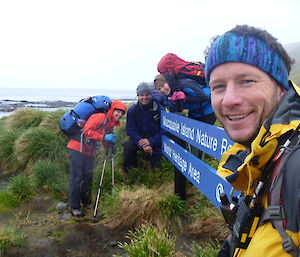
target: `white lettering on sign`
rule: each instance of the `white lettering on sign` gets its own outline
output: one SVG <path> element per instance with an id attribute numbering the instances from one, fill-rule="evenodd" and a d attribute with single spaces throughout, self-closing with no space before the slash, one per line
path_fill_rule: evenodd
<path id="1" fill-rule="evenodd" d="M 172 156 L 172 147 L 170 146 L 165 142 L 164 141 L 163 148 L 164 152 L 171 158 Z"/>
<path id="2" fill-rule="evenodd" d="M 192 179 L 196 181 L 199 185 L 200 181 L 200 171 L 199 171 L 191 165 L 193 164 L 191 163 L 189 163 L 189 166 L 188 173 Z"/>
<path id="3" fill-rule="evenodd" d="M 170 120 L 171 119 L 167 119 L 164 115 L 163 118 L 163 126 L 164 126 L 169 129 L 178 133 L 179 133 L 180 129 L 180 124 L 178 122 Z"/>
<path id="4" fill-rule="evenodd" d="M 188 127 L 185 123 L 181 123 L 181 128 L 180 133 L 187 138 L 191 139 L 189 140 L 194 140 L 195 136 L 195 129 L 193 128 Z"/>
<path id="5" fill-rule="evenodd" d="M 224 138 L 222 138 L 221 147 L 221 155 L 229 149 L 232 145 L 228 143 L 228 140 Z"/>
<path id="6" fill-rule="evenodd" d="M 209 136 L 208 137 L 207 132 L 202 132 L 201 130 L 197 129 L 196 132 L 196 142 L 202 145 L 202 146 L 212 150 L 212 151 L 216 151 L 217 149 L 218 141 L 215 137 Z"/>
<path id="7" fill-rule="evenodd" d="M 174 150 L 172 154 L 172 159 L 173 159 L 176 164 L 177 162 L 177 164 L 180 168 L 182 172 L 185 172 L 187 169 L 187 162 L 182 158 L 180 154 L 175 152 Z"/>

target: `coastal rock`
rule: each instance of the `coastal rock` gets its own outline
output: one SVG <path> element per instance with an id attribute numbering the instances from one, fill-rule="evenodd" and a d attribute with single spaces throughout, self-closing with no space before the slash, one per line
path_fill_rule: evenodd
<path id="1" fill-rule="evenodd" d="M 27 101 L 23 100 L 19 101 L 13 100 L 0 100 L 0 112 L 11 112 L 19 108 L 26 108 L 45 109 L 50 109 L 48 110 L 55 108 L 55 109 L 60 108 L 70 108 L 76 104 L 77 103 L 72 102 L 60 101 L 62 100 L 54 101 Z"/>

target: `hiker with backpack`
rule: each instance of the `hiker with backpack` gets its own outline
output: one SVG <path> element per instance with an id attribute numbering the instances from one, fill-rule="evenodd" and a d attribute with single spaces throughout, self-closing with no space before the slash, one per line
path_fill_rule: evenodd
<path id="1" fill-rule="evenodd" d="M 299 256 L 300 236 L 300 173 L 300 146 L 299 142 L 300 128 L 300 89 L 296 84 L 289 80 L 289 73 L 293 62 L 281 44 L 267 31 L 245 25 L 239 25 L 222 35 L 217 37 L 208 50 L 205 64 L 206 80 L 210 87 L 212 103 L 217 117 L 232 140 L 236 142 L 222 157 L 218 169 L 218 174 L 231 183 L 234 189 L 242 191 L 244 195 L 240 195 L 239 202 L 231 203 L 224 217 L 229 223 L 232 233 L 230 237 L 225 241 L 218 256 L 253 257 L 279 257 Z M 232 205 L 238 205 L 237 211 L 233 212 Z M 224 201 L 221 205 L 227 205 L 229 201 Z"/>
<path id="2" fill-rule="evenodd" d="M 82 133 L 79 131 L 80 136 L 74 136 L 67 145 L 70 150 L 71 167 L 70 170 L 69 193 L 69 203 L 70 211 L 73 216 L 85 216 L 81 208 L 81 203 L 85 209 L 87 207 L 91 204 L 92 197 L 91 192 L 93 173 L 94 157 L 96 150 L 96 142 L 102 141 L 105 148 L 113 147 L 111 146 L 116 143 L 116 136 L 113 132 L 113 128 L 116 126 L 120 126 L 120 120 L 124 115 L 127 109 L 125 104 L 119 100 L 114 100 L 111 105 L 107 113 L 94 113 L 88 118 L 82 129 Z"/>
<path id="3" fill-rule="evenodd" d="M 164 101 L 164 105 L 172 112 L 182 111 L 182 109 L 188 109 L 188 117 L 196 120 L 210 124 L 214 124 L 216 119 L 214 113 L 213 109 L 210 102 L 210 91 L 208 87 L 200 84 L 196 81 L 192 79 L 188 78 L 182 78 L 176 79 L 176 77 L 171 75 L 168 73 L 164 73 L 156 76 L 154 80 L 154 86 L 159 92 L 165 96 Z"/>
<path id="4" fill-rule="evenodd" d="M 152 169 L 160 166 L 162 158 L 161 145 L 160 112 L 162 108 L 157 99 L 152 98 L 152 93 L 151 85 L 145 82 L 143 82 L 138 85 L 137 90 L 138 102 L 130 106 L 127 113 L 126 126 L 126 130 L 129 140 L 123 144 L 124 150 L 124 157 L 123 168 L 124 172 L 128 174 L 131 168 L 137 167 L 137 151 L 143 151 L 146 155 L 147 159 L 149 159 Z"/>

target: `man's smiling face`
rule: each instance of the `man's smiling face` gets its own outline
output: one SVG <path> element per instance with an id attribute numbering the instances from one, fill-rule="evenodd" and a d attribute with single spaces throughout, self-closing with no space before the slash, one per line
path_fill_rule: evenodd
<path id="1" fill-rule="evenodd" d="M 270 115 L 277 106 L 284 92 L 284 91 L 268 74 L 253 66 L 242 63 L 234 63 L 232 62 L 219 65 L 212 72 L 210 78 L 211 97 L 212 103 L 216 116 L 223 126 L 231 139 L 246 146 L 255 138 L 262 124 Z"/>

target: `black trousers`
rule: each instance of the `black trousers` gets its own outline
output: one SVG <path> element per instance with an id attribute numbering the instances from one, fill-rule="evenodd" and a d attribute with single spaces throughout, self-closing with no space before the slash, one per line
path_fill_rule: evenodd
<path id="1" fill-rule="evenodd" d="M 91 191 L 93 175 L 93 156 L 86 156 L 79 152 L 71 149 L 69 153 L 71 161 L 70 173 L 69 186 L 69 204 L 71 209 L 80 209 L 80 204 L 90 204 L 92 196 L 91 195 Z"/>
<path id="2" fill-rule="evenodd" d="M 131 168 L 133 168 L 137 167 L 137 151 L 139 150 L 136 144 L 130 139 L 122 145 L 124 149 L 123 152 L 123 168 L 126 173 L 128 173 Z M 153 154 L 151 155 L 147 155 L 147 160 L 148 158 L 151 164 L 151 168 L 156 168 L 160 166 L 162 159 L 162 155 L 160 147 L 157 149 L 153 149 Z"/>

